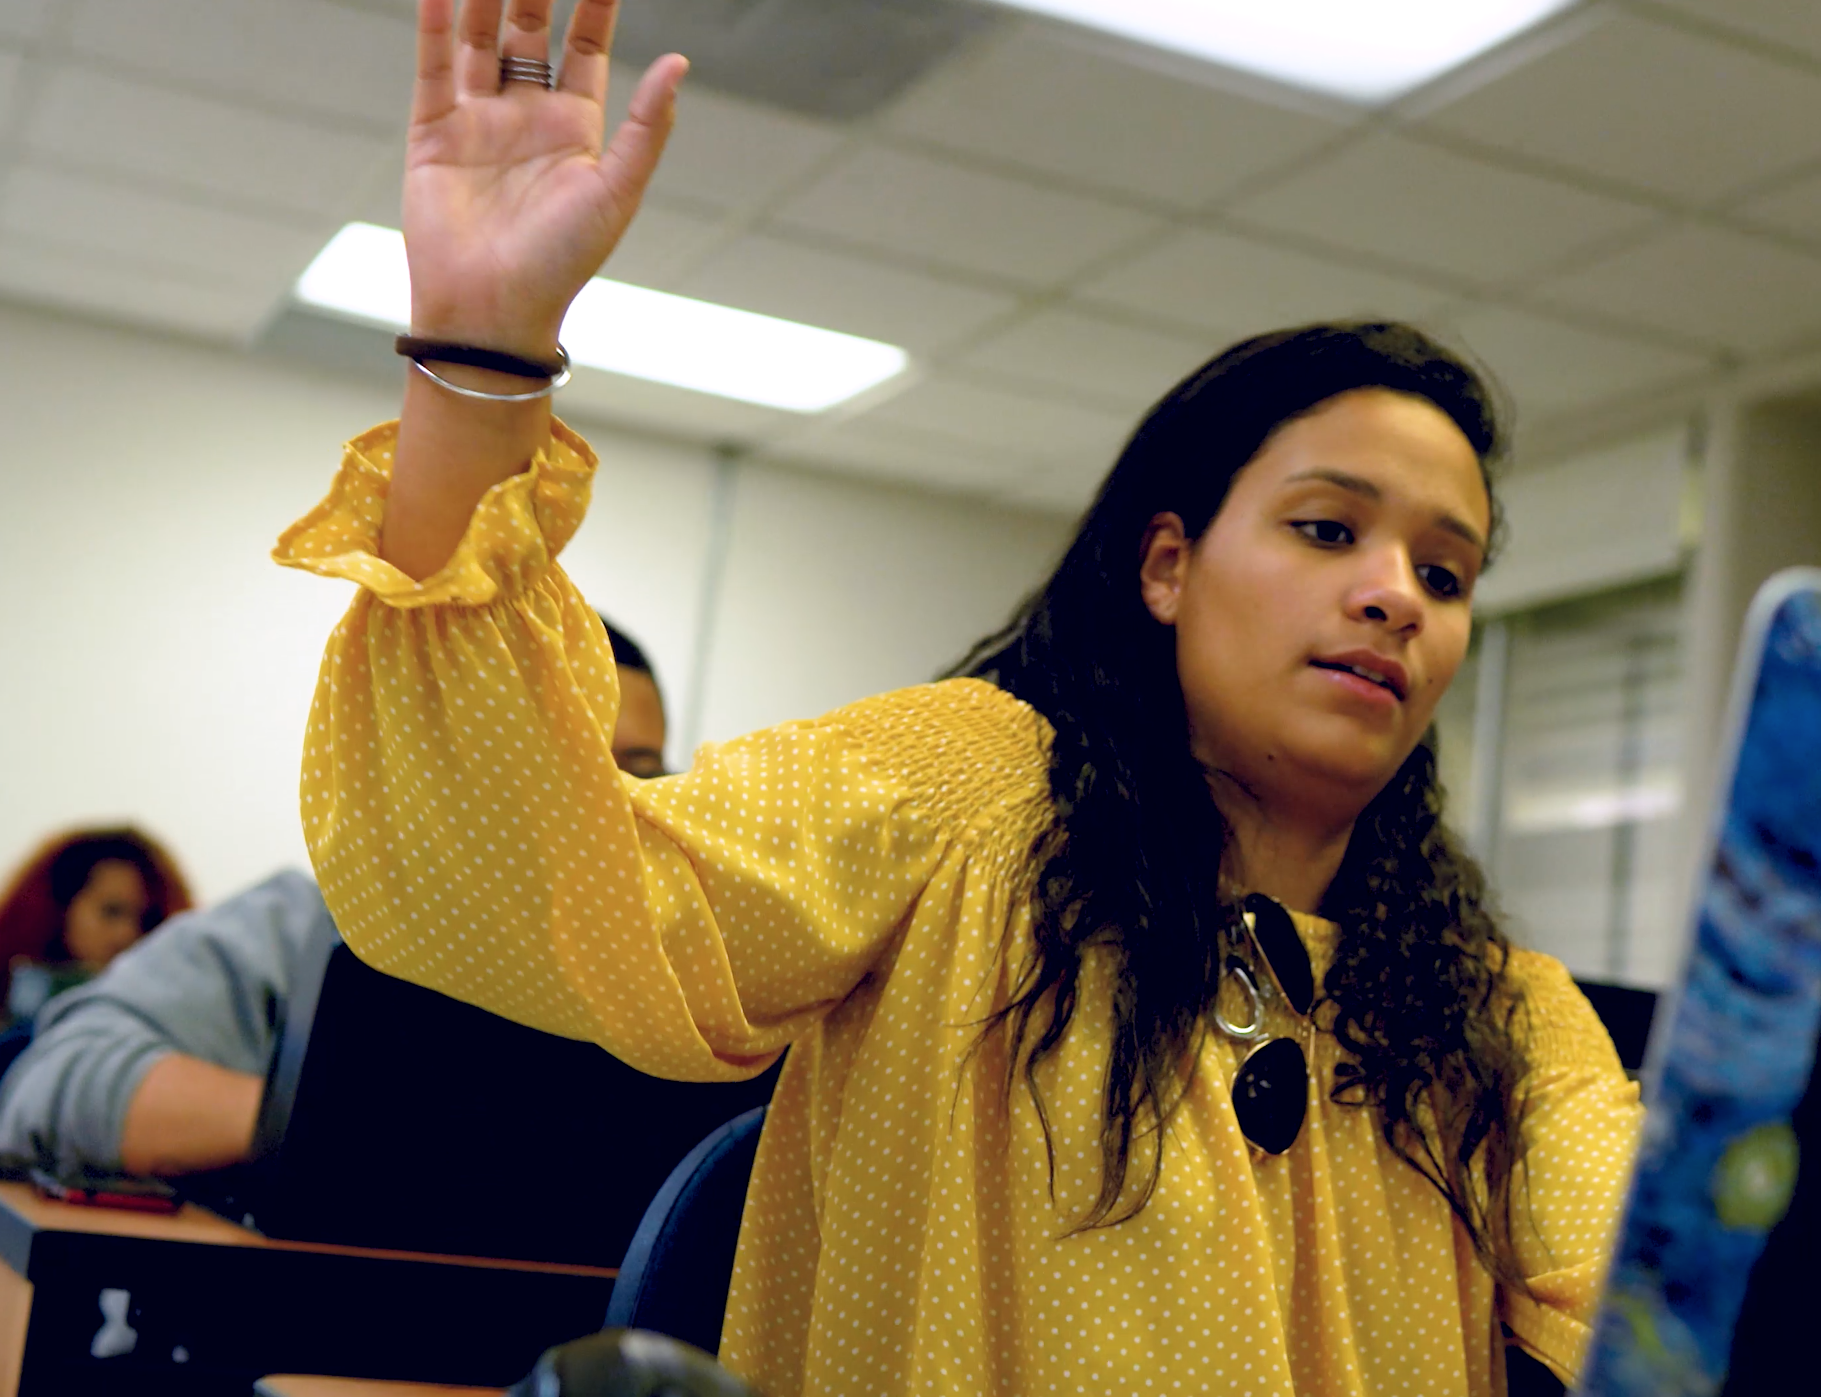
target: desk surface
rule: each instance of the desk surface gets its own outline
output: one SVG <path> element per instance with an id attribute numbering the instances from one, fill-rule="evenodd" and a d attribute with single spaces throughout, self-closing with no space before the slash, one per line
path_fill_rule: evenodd
<path id="1" fill-rule="evenodd" d="M 263 1378 L 255 1387 L 256 1397 L 499 1397 L 503 1390 L 496 1388 L 455 1387 L 296 1375 L 279 1375 Z"/>
<path id="2" fill-rule="evenodd" d="M 0 1180 L 0 1257 L 23 1275 L 30 1234 L 41 1231 L 90 1234 L 161 1241 L 442 1264 L 610 1279 L 617 1274 L 616 1270 L 564 1264 L 439 1255 L 269 1238 L 187 1202 L 176 1214 L 162 1214 L 63 1202 L 43 1197 L 31 1184 Z"/>
<path id="3" fill-rule="evenodd" d="M 422 1397 L 494 1392 L 525 1375 L 545 1349 L 598 1330 L 606 1313 L 615 1271 L 582 1266 L 410 1253 L 269 1238 L 192 1205 L 170 1215 L 101 1208 L 46 1199 L 28 1185 L 0 1180 L 0 1397 L 88 1397 L 125 1391 L 247 1394 L 261 1373 L 364 1374 L 362 1382 L 287 1377 L 280 1397 Z M 440 1380 L 445 1387 L 401 1386 L 403 1379 Z"/>

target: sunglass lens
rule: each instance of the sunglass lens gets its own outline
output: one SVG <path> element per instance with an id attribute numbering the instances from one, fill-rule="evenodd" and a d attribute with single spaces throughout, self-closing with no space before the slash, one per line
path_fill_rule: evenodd
<path id="1" fill-rule="evenodd" d="M 1254 893 L 1245 899 L 1245 910 L 1253 914 L 1255 938 L 1291 1007 L 1296 1013 L 1306 1015 L 1313 1004 L 1315 991 L 1313 969 L 1309 955 L 1287 911 L 1276 900 Z"/>
<path id="2" fill-rule="evenodd" d="M 1270 1154 L 1281 1154 L 1290 1148 L 1300 1132 L 1306 1109 L 1309 1070 L 1301 1047 L 1292 1039 L 1277 1039 L 1263 1045 L 1249 1055 L 1235 1078 L 1233 1093 L 1235 1112 L 1242 1132 L 1251 1143 Z"/>

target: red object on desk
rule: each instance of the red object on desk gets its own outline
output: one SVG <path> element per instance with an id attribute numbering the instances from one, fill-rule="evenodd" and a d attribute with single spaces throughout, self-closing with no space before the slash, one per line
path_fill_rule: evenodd
<path id="1" fill-rule="evenodd" d="M 34 1178 L 34 1186 L 39 1195 L 50 1200 L 67 1203 L 167 1215 L 177 1213 L 181 1207 L 181 1201 L 174 1192 L 129 1192 L 103 1185 L 94 1187 L 73 1184 L 49 1178 Z"/>

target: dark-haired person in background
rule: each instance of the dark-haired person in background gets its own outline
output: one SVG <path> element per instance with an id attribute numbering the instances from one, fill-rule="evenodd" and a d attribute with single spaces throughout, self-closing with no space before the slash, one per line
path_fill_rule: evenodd
<path id="1" fill-rule="evenodd" d="M 336 937 L 335 926 L 313 881 L 288 870 L 216 905 L 175 918 L 132 946 L 92 982 L 57 997 L 40 1011 L 32 1044 L 0 1081 L 0 1152 L 67 1171 L 78 1168 L 173 1176 L 240 1163 L 249 1152 L 278 1025 L 301 965 L 311 963 L 315 946 Z M 644 686 L 644 706 L 615 726 L 612 751 L 627 770 L 661 772 L 665 730 L 661 695 L 641 648 L 608 622 L 615 652 Z"/>
<path id="2" fill-rule="evenodd" d="M 302 817 L 324 893 L 347 940 L 380 967 L 526 1023 L 595 1041 L 645 1072 L 711 1081 L 752 1076 L 794 1042 L 757 1151 L 720 1350 L 727 1365 L 773 1397 L 1165 1392 L 1483 1397 L 1505 1390 L 1505 1335 L 1568 1380 L 1583 1358 L 1641 1118 L 1637 1099 L 1595 1014 L 1556 960 L 1508 944 L 1475 864 L 1444 825 L 1430 719 L 1468 650 L 1474 586 L 1496 538 L 1491 469 L 1502 441 L 1488 391 L 1470 365 L 1408 326 L 1335 323 L 1236 344 L 1168 393 L 1137 428 L 1053 576 L 959 676 L 703 750 L 683 776 L 624 782 L 607 744 L 620 692 L 598 625 L 554 559 L 582 517 L 595 459 L 535 392 L 568 308 L 631 220 L 672 125 L 681 59 L 654 63 L 610 146 L 601 143 L 613 3 L 580 0 L 553 91 L 515 78 L 548 50 L 545 4 L 475 0 L 420 0 L 420 63 L 403 197 L 416 335 L 516 357 L 496 370 L 432 360 L 409 378 L 401 421 L 355 440 L 327 500 L 280 539 L 279 560 L 363 585 L 330 643 L 309 729 Z M 484 937 L 453 930 L 473 905 L 489 911 Z"/>
<path id="3" fill-rule="evenodd" d="M 614 760 L 619 769 L 635 777 L 652 778 L 665 774 L 664 750 L 668 731 L 663 696 L 651 662 L 640 645 L 603 616 L 604 623 L 616 669 L 622 675 L 621 704 L 615 723 L 613 739 Z"/>
<path id="4" fill-rule="evenodd" d="M 191 906 L 191 894 L 173 857 L 154 840 L 138 830 L 124 827 L 70 831 L 50 838 L 22 863 L 0 895 L 0 1004 L 29 1017 L 40 1005 L 13 1006 L 11 991 L 12 968 L 19 962 L 70 968 L 92 975 L 170 916 Z"/>

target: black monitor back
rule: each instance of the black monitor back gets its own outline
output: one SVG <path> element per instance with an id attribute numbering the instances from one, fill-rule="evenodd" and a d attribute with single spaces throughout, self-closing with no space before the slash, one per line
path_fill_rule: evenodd
<path id="1" fill-rule="evenodd" d="M 1641 1070 L 1659 997 L 1655 992 L 1617 984 L 1577 979 L 1577 985 L 1587 998 L 1610 1035 L 1622 1065 L 1634 1075 Z"/>
<path id="2" fill-rule="evenodd" d="M 617 1267 L 648 1203 L 676 1164 L 714 1127 L 770 1099 L 781 1063 L 752 1081 L 732 1084 L 677 1083 L 641 1074 L 593 1045 L 542 1033 L 376 971 L 336 944 L 317 969 L 309 966 L 292 998 L 271 1067 L 255 1143 L 258 1158 L 237 1205 L 262 1232 L 284 1238 L 451 1254 Z"/>

